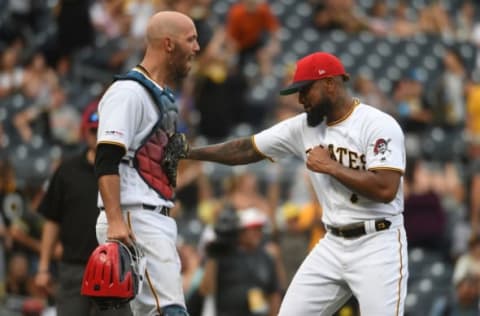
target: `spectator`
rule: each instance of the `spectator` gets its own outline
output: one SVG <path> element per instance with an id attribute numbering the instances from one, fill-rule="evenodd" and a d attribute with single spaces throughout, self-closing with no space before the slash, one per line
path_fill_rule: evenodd
<path id="1" fill-rule="evenodd" d="M 290 95 L 286 96 L 277 98 L 277 104 L 274 110 L 275 115 L 272 118 L 273 122 L 278 122 L 291 117 L 295 116 L 303 111 L 303 106 L 299 103 L 297 95 Z M 282 84 L 285 85 L 292 81 L 295 69 L 295 64 L 290 64 L 285 67 L 283 76 L 281 80 Z"/>
<path id="2" fill-rule="evenodd" d="M 194 296 L 201 301 L 198 296 L 198 288 L 199 288 L 203 272 L 201 264 L 201 258 L 199 254 L 193 245 L 187 243 L 183 243 L 179 245 L 179 253 L 182 264 L 182 273 L 183 291 L 184 291 L 187 304 L 190 315 L 198 315 L 198 307 L 191 306 L 192 301 Z M 202 303 L 197 302 L 195 303 L 201 305 Z"/>
<path id="3" fill-rule="evenodd" d="M 400 124 L 406 133 L 407 153 L 413 156 L 422 153 L 422 141 L 426 133 L 430 130 L 433 119 L 433 114 L 424 92 L 424 85 L 419 76 L 417 70 L 411 70 L 408 75 L 401 79 L 394 85 L 393 94 L 393 100 L 395 104 L 395 115 L 398 119 Z"/>
<path id="4" fill-rule="evenodd" d="M 46 62 L 45 55 L 41 52 L 35 52 L 31 57 L 27 65 L 25 72 L 25 84 L 22 92 L 31 100 L 35 103 L 46 104 L 51 96 L 54 89 L 58 87 L 59 81 L 54 69 L 49 66 Z"/>
<path id="5" fill-rule="evenodd" d="M 393 35 L 401 38 L 405 38 L 410 37 L 416 34 L 419 30 L 417 22 L 411 19 L 408 13 L 409 7 L 407 1 L 403 0 L 397 1 L 394 11 L 393 18 L 392 31 Z"/>
<path id="6" fill-rule="evenodd" d="M 7 151 L 7 147 L 10 141 L 9 139 L 9 135 L 6 133 L 3 122 L 0 122 L 0 150 L 4 152 L 5 152 Z"/>
<path id="7" fill-rule="evenodd" d="M 232 59 L 232 53 L 227 51 L 225 46 L 226 34 L 225 30 L 220 26 L 215 32 L 212 38 L 199 57 L 198 70 L 195 77 L 195 83 L 193 95 L 195 107 L 200 117 L 197 128 L 200 135 L 213 139 L 220 139 L 229 135 L 234 127 L 245 120 L 246 114 L 245 104 L 246 100 L 247 83 L 242 73 L 231 69 Z"/>
<path id="8" fill-rule="evenodd" d="M 217 242 L 223 242 L 222 238 L 229 237 L 238 230 L 238 239 L 230 238 L 228 242 L 214 252 L 211 246 L 209 256 L 205 265 L 205 273 L 200 288 L 200 293 L 204 296 L 214 293 L 216 300 L 216 316 L 231 316 L 276 315 L 280 304 L 280 294 L 278 290 L 278 276 L 274 261 L 262 245 L 263 236 L 262 232 L 263 226 L 266 222 L 266 217 L 255 208 L 238 211 L 239 217 L 238 227 L 234 220 L 233 225 L 221 234 L 217 233 Z M 232 210 L 223 212 L 236 212 Z"/>
<path id="9" fill-rule="evenodd" d="M 355 33 L 368 29 L 368 22 L 363 17 L 359 17 L 355 11 L 355 0 L 343 0 L 339 1 L 335 0 L 327 0 L 322 2 L 317 3 L 314 10 L 314 25 L 321 31 L 326 31 L 336 29 L 340 29 L 346 32 Z"/>
<path id="10" fill-rule="evenodd" d="M 470 275 L 474 277 L 480 278 L 480 236 L 475 232 L 469 240 L 468 251 L 459 257 L 456 262 L 455 265 L 452 279 L 454 285 L 458 285 L 461 280 L 465 277 Z"/>
<path id="11" fill-rule="evenodd" d="M 15 171 L 13 166 L 8 159 L 2 155 L 0 157 L 0 201 L 2 202 L 0 205 L 4 205 L 3 201 L 1 201 L 8 193 L 16 192 L 16 184 Z"/>
<path id="12" fill-rule="evenodd" d="M 465 189 L 462 177 L 460 173 L 458 164 L 452 161 L 448 161 L 443 163 L 437 163 L 433 162 L 432 165 L 437 167 L 431 168 L 430 179 L 433 189 L 438 195 L 442 197 L 442 202 L 455 205 L 459 209 L 465 201 Z"/>
<path id="13" fill-rule="evenodd" d="M 480 289 L 480 239 L 478 234 L 474 234 L 469 242 L 468 252 L 464 254 L 456 261 L 452 278 L 454 289 L 453 295 L 439 298 L 434 302 L 430 316 L 459 316 L 478 315 L 478 309 Z"/>
<path id="14" fill-rule="evenodd" d="M 455 283 L 454 292 L 452 296 L 438 298 L 433 304 L 432 310 L 430 316 L 478 316 L 479 292 L 479 279 L 477 276 L 469 275 L 465 275 Z"/>
<path id="15" fill-rule="evenodd" d="M 23 202 L 21 196 L 17 191 L 15 171 L 13 166 L 7 158 L 0 158 L 0 213 L 1 221 L 4 225 L 2 234 L 0 234 L 3 237 L 0 244 L 5 247 L 5 251 L 11 250 L 12 246 L 12 240 L 9 229 L 11 222 L 21 215 L 23 211 Z M 5 262 L 7 253 L 5 253 L 5 257 L 3 259 L 3 271 L 5 274 L 6 268 Z"/>
<path id="16" fill-rule="evenodd" d="M 178 173 L 176 197 L 178 203 L 185 212 L 183 217 L 190 218 L 195 217 L 197 212 L 197 207 L 206 201 L 208 201 L 214 198 L 213 188 L 209 178 L 205 173 L 203 163 L 180 161 L 178 168 Z"/>
<path id="17" fill-rule="evenodd" d="M 19 64 L 18 55 L 19 57 L 20 51 L 16 46 L 12 45 L 7 48 L 2 52 L 0 50 L 0 97 L 5 97 L 13 93 L 13 92 L 20 91 L 24 85 L 25 81 L 25 71 Z"/>
<path id="18" fill-rule="evenodd" d="M 468 143 L 469 159 L 475 160 L 480 158 L 480 82 L 476 81 L 472 81 L 467 85 L 466 102 L 466 128 L 465 130 Z"/>
<path id="19" fill-rule="evenodd" d="M 461 54 L 454 48 L 447 48 L 444 53 L 443 58 L 443 72 L 437 81 L 432 92 L 434 93 L 432 101 L 434 117 L 434 124 L 452 132 L 457 132 L 464 127 L 466 118 L 465 93 L 465 85 L 467 74 L 463 58 Z"/>
<path id="20" fill-rule="evenodd" d="M 14 124 L 18 131 L 23 141 L 27 143 L 31 141 L 33 134 L 32 126 L 30 124 L 38 118 L 45 118 L 42 114 L 49 105 L 54 92 L 58 87 L 59 82 L 56 74 L 54 70 L 46 64 L 45 56 L 40 52 L 38 52 L 33 54 L 25 70 L 24 78 L 25 82 L 22 89 L 22 93 L 30 103 L 29 106 L 18 113 L 13 118 Z M 40 124 L 41 128 L 47 128 L 48 123 L 44 121 Z"/>
<path id="21" fill-rule="evenodd" d="M 40 250 L 41 231 L 44 223 L 44 219 L 37 211 L 38 203 L 43 194 L 43 191 L 40 186 L 34 184 L 25 187 L 21 192 L 23 200 L 21 204 L 17 207 L 22 207 L 18 215 L 11 219 L 9 227 L 9 233 L 12 239 L 13 243 L 12 247 L 13 251 L 19 252 L 26 256 L 28 263 L 28 271 L 29 275 L 33 275 L 37 269 L 38 261 L 38 257 Z"/>
<path id="22" fill-rule="evenodd" d="M 132 44 L 140 45 L 143 46 L 143 41 L 149 17 L 154 14 L 157 10 L 156 6 L 152 1 L 140 0 L 135 1 L 128 1 L 125 8 L 128 15 L 130 15 L 131 23 L 129 30 L 129 35 L 133 42 Z"/>
<path id="23" fill-rule="evenodd" d="M 283 230 L 280 235 L 279 245 L 282 253 L 282 262 L 284 263 L 286 272 L 286 285 L 288 286 L 298 268 L 308 253 L 325 234 L 325 229 L 321 221 L 321 208 L 317 201 L 312 201 L 303 205 L 298 205 L 291 202 L 285 203 L 282 207 L 282 216 L 285 223 Z"/>
<path id="24" fill-rule="evenodd" d="M 110 39 L 118 38 L 128 33 L 130 26 L 131 18 L 127 13 L 124 0 L 117 1 L 107 0 L 100 0 L 102 1 L 97 1 L 90 7 L 90 18 L 97 33 L 102 35 Z"/>
<path id="25" fill-rule="evenodd" d="M 33 136 L 38 133 L 43 138 L 55 143 L 66 146 L 78 144 L 80 133 L 80 116 L 78 112 L 72 105 L 67 102 L 65 91 L 62 87 L 58 86 L 51 91 L 51 95 L 45 104 L 42 103 L 31 106 L 16 114 L 14 118 L 14 123 L 22 139 L 26 143 L 31 142 Z"/>
<path id="26" fill-rule="evenodd" d="M 475 24 L 475 6 L 472 0 L 464 0 L 461 6 L 460 10 L 458 10 L 455 16 L 455 36 L 457 40 L 464 41 L 471 41 Z"/>
<path id="27" fill-rule="evenodd" d="M 477 20 L 476 22 L 473 26 L 472 34 L 470 39 L 471 43 L 475 45 L 477 49 L 476 60 L 476 67 L 479 68 L 480 66 L 480 53 L 478 50 L 478 49 L 480 46 L 480 24 Z"/>
<path id="28" fill-rule="evenodd" d="M 389 10 L 388 3 L 382 0 L 376 0 L 373 4 L 369 11 L 368 24 L 369 30 L 374 34 L 380 36 L 384 36 L 388 35 L 391 31 L 392 26 L 392 22 L 389 14 Z"/>
<path id="29" fill-rule="evenodd" d="M 129 46 L 130 37 L 131 17 L 127 11 L 126 1 L 122 0 L 102 0 L 94 2 L 90 9 L 90 18 L 94 28 L 97 37 L 95 51 L 91 51 L 84 61 L 87 65 L 92 66 L 107 72 L 118 72 L 122 71 L 124 66 L 128 67 L 131 65 L 125 65 L 131 54 L 132 49 L 137 49 Z"/>
<path id="30" fill-rule="evenodd" d="M 454 29 L 450 18 L 443 4 L 439 1 L 434 1 L 420 10 L 419 15 L 419 25 L 420 31 L 424 32 L 428 34 L 438 35 L 447 38 L 452 38 L 454 34 Z"/>
<path id="31" fill-rule="evenodd" d="M 431 176 L 425 166 L 425 161 L 417 160 L 408 163 L 408 167 L 405 177 L 405 200 L 404 204 L 405 220 L 405 225 L 409 241 L 408 245 L 410 248 L 419 247 L 441 251 L 445 250 L 446 240 L 446 215 L 440 200 L 440 196 L 433 190 L 431 182 Z M 444 254 L 448 257 L 448 252 Z"/>
<path id="32" fill-rule="evenodd" d="M 470 164 L 471 172 L 470 170 L 471 175 L 470 182 L 469 202 L 470 210 L 469 214 L 470 216 L 470 223 L 472 231 L 475 235 L 480 233 L 480 160 L 476 159 Z"/>
<path id="33" fill-rule="evenodd" d="M 255 208 L 264 214 L 269 218 L 269 222 L 274 226 L 271 228 L 275 228 L 275 218 L 272 206 L 269 201 L 260 191 L 257 175 L 251 171 L 244 171 L 230 177 L 226 182 L 225 194 L 227 202 L 232 205 L 236 209 L 241 210 L 239 209 Z"/>
<path id="34" fill-rule="evenodd" d="M 239 56 L 238 66 L 241 70 L 248 59 L 254 56 L 259 65 L 261 75 L 264 76 L 271 74 L 272 60 L 279 52 L 280 47 L 279 36 L 280 23 L 271 11 L 270 5 L 266 2 L 258 0 L 240 0 L 232 5 L 229 11 L 226 25 L 228 38 L 230 42 L 231 47 Z"/>
<path id="35" fill-rule="evenodd" d="M 5 242 L 8 238 L 8 231 L 4 221 L 3 216 L 0 216 L 0 301 L 4 299 L 5 298 L 6 290 L 6 251 L 5 246 L 6 246 Z"/>
<path id="36" fill-rule="evenodd" d="M 0 156 L 0 300 L 5 294 L 5 282 L 7 266 L 6 266 L 7 250 L 11 250 L 12 242 L 9 232 L 10 217 L 16 212 L 10 212 L 10 209 L 16 209 L 14 200 L 18 201 L 19 195 L 15 193 L 16 191 L 15 172 L 13 166 L 7 158 Z"/>
<path id="37" fill-rule="evenodd" d="M 57 38 L 58 40 L 56 48 L 57 59 L 65 59 L 70 60 L 73 54 L 82 48 L 87 47 L 93 44 L 94 36 L 94 31 L 89 14 L 89 10 L 90 2 L 81 0 L 62 0 L 57 1 L 55 22 L 58 30 Z"/>
<path id="38" fill-rule="evenodd" d="M 287 285 L 289 284 L 294 275 L 307 253 L 308 239 L 308 235 L 304 228 L 300 224 L 301 206 L 291 202 L 288 202 L 281 206 L 281 213 L 284 224 L 281 230 L 279 245 L 281 250 L 284 255 L 282 258 L 286 272 L 286 279 Z"/>
<path id="39" fill-rule="evenodd" d="M 281 234 L 279 234 L 279 245 L 281 249 L 282 259 L 285 265 L 287 287 L 296 271 L 308 253 L 324 236 L 326 231 L 321 219 L 322 213 L 322 209 L 315 195 L 314 190 L 308 177 L 304 169 L 298 168 L 293 185 L 294 189 L 289 192 L 290 197 L 281 207 Z"/>
<path id="40" fill-rule="evenodd" d="M 389 99 L 369 77 L 361 74 L 356 76 L 353 84 L 353 88 L 358 97 L 362 99 L 365 103 L 375 107 L 383 111 L 392 115 L 396 113 L 393 105 Z"/>
<path id="41" fill-rule="evenodd" d="M 26 297 L 34 295 L 34 286 L 33 279 L 29 273 L 29 266 L 27 257 L 23 253 L 14 252 L 10 257 L 8 263 L 8 269 L 6 286 L 6 290 L 8 294 L 12 295 L 16 295 Z"/>

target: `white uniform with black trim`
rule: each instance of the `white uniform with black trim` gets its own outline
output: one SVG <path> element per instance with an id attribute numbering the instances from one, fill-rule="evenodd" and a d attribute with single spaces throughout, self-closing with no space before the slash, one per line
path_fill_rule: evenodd
<path id="1" fill-rule="evenodd" d="M 120 197 L 122 209 L 127 222 L 131 227 L 137 243 L 145 249 L 147 260 L 146 278 L 140 293 L 131 304 L 134 315 L 160 315 L 159 307 L 174 304 L 185 306 L 180 272 L 181 268 L 179 257 L 176 250 L 177 230 L 176 222 L 172 218 L 162 215 L 155 211 L 145 210 L 140 206 L 143 204 L 172 207 L 173 203 L 162 198 L 142 180 L 136 169 L 124 163 L 119 164 L 120 185 Z M 151 131 L 158 119 L 157 107 L 146 89 L 137 82 L 132 80 L 120 80 L 113 83 L 106 92 L 99 103 L 99 112 L 98 143 L 110 143 L 124 147 L 127 151 L 127 155 L 131 157 L 142 141 Z M 100 243 L 105 243 L 108 225 L 105 212 L 101 211 L 97 223 L 97 238 Z M 103 207 L 103 202 L 99 194 L 99 207 Z"/>
<path id="2" fill-rule="evenodd" d="M 280 315 L 332 315 L 349 297 L 353 293 L 359 301 L 362 315 L 382 316 L 403 315 L 408 273 L 407 248 L 406 234 L 403 225 L 403 180 L 394 200 L 389 203 L 375 202 L 354 192 L 329 175 L 309 171 L 311 181 L 323 210 L 322 221 L 326 224 L 335 227 L 364 222 L 367 234 L 357 238 L 344 238 L 328 233 L 311 252 L 300 267 L 290 285 L 282 304 Z M 259 152 L 274 161 L 292 153 L 306 162 L 306 149 L 321 145 L 326 146 L 339 162 L 346 167 L 365 170 L 388 169 L 404 172 L 406 161 L 403 132 L 397 122 L 389 115 L 365 104 L 360 103 L 345 117 L 328 125 L 324 122 L 316 127 L 308 127 L 305 112 L 280 123 L 253 136 L 253 141 Z M 388 230 L 375 232 L 374 220 L 383 218 L 393 223 Z"/>

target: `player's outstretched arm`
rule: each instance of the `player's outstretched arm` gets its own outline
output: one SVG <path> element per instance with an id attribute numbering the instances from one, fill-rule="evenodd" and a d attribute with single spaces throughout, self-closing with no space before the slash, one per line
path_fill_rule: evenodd
<path id="1" fill-rule="evenodd" d="M 188 159 L 208 161 L 220 163 L 228 165 L 239 165 L 257 162 L 266 158 L 256 150 L 253 144 L 251 137 L 244 137 L 217 144 L 195 148 L 191 148 L 186 158 Z"/>

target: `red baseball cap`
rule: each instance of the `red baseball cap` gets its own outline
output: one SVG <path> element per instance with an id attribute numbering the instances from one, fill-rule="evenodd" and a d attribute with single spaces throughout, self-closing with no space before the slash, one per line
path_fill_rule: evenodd
<path id="1" fill-rule="evenodd" d="M 296 69 L 294 74 L 293 81 L 291 84 L 280 91 L 280 95 L 287 95 L 295 93 L 301 88 L 317 80 L 329 77 L 338 76 L 340 75 L 345 76 L 345 80 L 348 80 L 348 76 L 341 61 L 334 55 L 324 52 L 317 52 L 306 56 L 299 60 L 296 64 Z"/>

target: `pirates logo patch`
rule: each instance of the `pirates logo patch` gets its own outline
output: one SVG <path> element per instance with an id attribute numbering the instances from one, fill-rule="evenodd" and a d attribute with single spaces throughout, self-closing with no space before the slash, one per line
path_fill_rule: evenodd
<path id="1" fill-rule="evenodd" d="M 375 141 L 376 142 L 372 145 L 373 147 L 373 151 L 375 155 L 375 156 L 380 155 L 382 156 L 382 160 L 385 160 L 386 156 L 392 151 L 388 148 L 390 140 L 392 139 L 388 139 L 380 138 Z"/>

